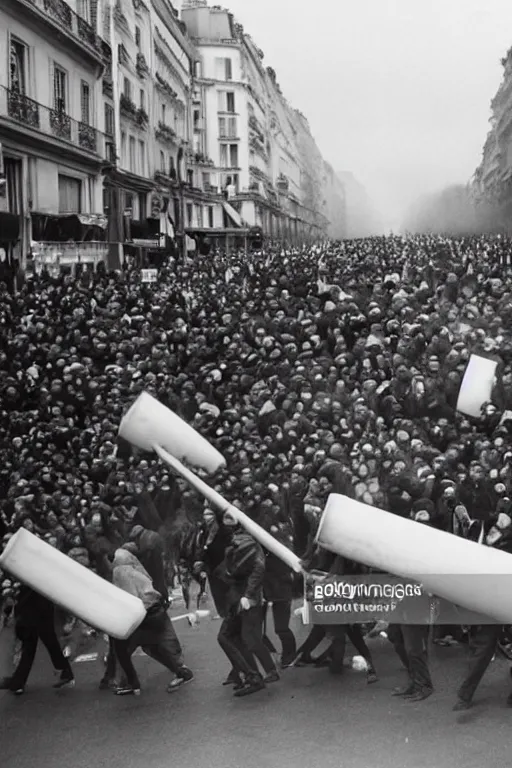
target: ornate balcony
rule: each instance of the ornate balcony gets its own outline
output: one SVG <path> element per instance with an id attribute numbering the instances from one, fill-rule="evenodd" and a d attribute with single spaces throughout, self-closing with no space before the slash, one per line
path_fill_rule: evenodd
<path id="1" fill-rule="evenodd" d="M 17 11 L 22 11 L 23 15 L 29 15 L 36 18 L 38 24 L 50 26 L 55 34 L 59 34 L 63 42 L 76 50 L 99 66 L 103 65 L 104 43 L 96 33 L 92 25 L 79 15 L 63 0 L 5 0 L 6 6 L 10 6 Z"/>
<path id="2" fill-rule="evenodd" d="M 27 129 L 30 133 L 31 138 L 37 138 L 43 141 L 58 142 L 86 153 L 92 157 L 102 158 L 110 162 L 115 162 L 115 153 L 113 137 L 103 134 L 88 124 L 74 120 L 67 113 L 47 107 L 16 91 L 0 86 L 0 123 L 13 129 L 19 139 L 23 134 L 21 129 Z"/>

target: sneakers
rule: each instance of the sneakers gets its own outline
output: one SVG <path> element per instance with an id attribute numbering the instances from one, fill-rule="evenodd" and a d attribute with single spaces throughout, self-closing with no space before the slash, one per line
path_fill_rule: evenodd
<path id="1" fill-rule="evenodd" d="M 75 685 L 75 680 L 72 672 L 68 671 L 62 671 L 59 681 L 52 686 L 55 689 L 61 689 L 66 687 L 73 688 Z"/>
<path id="2" fill-rule="evenodd" d="M 227 678 L 223 681 L 222 685 L 225 686 L 229 685 L 233 685 L 239 682 L 240 681 L 240 677 L 232 670 L 231 670 Z"/>
<path id="3" fill-rule="evenodd" d="M 422 701 L 426 699 L 431 696 L 434 692 L 432 688 L 424 688 L 417 691 L 413 694 L 404 698 L 412 702 L 417 702 Z"/>
<path id="4" fill-rule="evenodd" d="M 131 686 L 121 686 L 115 689 L 115 695 L 118 696 L 129 696 L 127 695 L 139 696 L 141 692 L 140 688 L 136 688 Z"/>
<path id="5" fill-rule="evenodd" d="M 235 691 L 234 696 L 237 697 L 243 697 L 257 692 L 265 689 L 265 684 L 260 675 L 248 681 L 240 690 Z"/>
<path id="6" fill-rule="evenodd" d="M 265 684 L 270 683 L 278 682 L 280 679 L 280 677 L 277 671 L 278 670 L 273 670 L 265 676 L 264 681 Z"/>
<path id="7" fill-rule="evenodd" d="M 0 681 L 0 690 L 7 690 L 14 694 L 19 696 L 24 694 L 25 690 L 24 686 L 15 687 L 12 682 L 11 678 L 5 678 Z"/>
<path id="8" fill-rule="evenodd" d="M 194 676 L 192 671 L 186 667 L 182 667 L 179 674 L 172 680 L 167 689 L 167 692 L 173 692 L 187 683 L 193 680 Z"/>
<path id="9" fill-rule="evenodd" d="M 460 699 L 459 699 L 454 706 L 453 705 L 452 711 L 465 711 L 471 708 L 472 707 L 472 703 L 473 702 Z"/>
<path id="10" fill-rule="evenodd" d="M 400 688 L 395 688 L 392 693 L 393 696 L 400 696 L 404 697 L 408 696 L 415 695 L 417 691 L 412 684 L 408 685 L 408 686 Z"/>
<path id="11" fill-rule="evenodd" d="M 370 668 L 367 672 L 367 684 L 372 684 L 378 682 L 378 677 L 376 672 L 374 669 Z"/>

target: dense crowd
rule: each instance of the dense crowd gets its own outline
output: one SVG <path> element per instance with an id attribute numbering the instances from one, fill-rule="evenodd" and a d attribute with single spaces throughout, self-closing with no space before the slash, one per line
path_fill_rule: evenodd
<path id="1" fill-rule="evenodd" d="M 102 536 L 120 534 L 127 521 L 161 529 L 171 542 L 178 528 L 193 524 L 203 504 L 194 493 L 177 483 L 153 456 L 136 454 L 117 444 L 117 429 L 124 410 L 145 389 L 179 414 L 215 445 L 227 459 L 227 469 L 213 481 L 220 492 L 300 551 L 306 549 L 308 536 L 341 467 L 357 499 L 406 516 L 420 500 L 429 499 L 428 507 L 440 526 L 452 527 L 454 510 L 463 505 L 471 521 L 509 506 L 512 459 L 506 410 L 512 407 L 512 294 L 507 288 L 503 267 L 511 243 L 497 236 L 454 240 L 427 236 L 374 238 L 285 251 L 270 247 L 264 253 L 202 256 L 183 262 L 170 261 L 153 284 L 142 283 L 139 271 L 85 273 L 55 278 L 44 275 L 29 279 L 17 295 L 0 288 L 0 336 L 2 465 L 0 469 L 0 535 L 5 539 L 22 525 L 68 552 L 85 548 L 91 561 Z M 470 354 L 499 356 L 499 382 L 480 419 L 471 420 L 456 412 L 457 396 Z M 7 576 L 2 584 L 4 596 L 11 587 Z"/>
<path id="2" fill-rule="evenodd" d="M 21 525 L 109 579 L 128 568 L 132 582 L 149 577 L 150 593 L 165 602 L 179 562 L 193 571 L 204 502 L 154 456 L 137 452 L 116 437 L 123 412 L 145 390 L 196 428 L 226 457 L 227 467 L 210 480 L 215 488 L 310 563 L 314 560 L 313 533 L 328 495 L 333 489 L 388 511 L 493 545 L 510 540 L 512 475 L 512 294 L 505 283 L 511 243 L 499 236 L 458 239 L 427 236 L 410 238 L 386 237 L 282 250 L 280 246 L 249 255 L 237 253 L 171 260 L 159 270 L 157 284 L 143 284 L 139 269 L 30 278 L 15 295 L 0 285 L 0 417 L 3 459 L 0 469 L 0 538 L 4 545 Z M 478 419 L 456 412 L 457 400 L 468 361 L 473 352 L 499 361 L 496 384 Z M 268 571 L 266 599 L 288 607 L 280 618 L 283 653 L 292 663 L 296 644 L 288 628 L 291 596 L 286 575 Z M 151 530 L 164 542 L 168 574 L 156 568 Z M 178 645 L 172 653 L 180 685 L 191 672 L 183 666 Z M 2 600 L 13 596 L 14 581 L 6 574 L 2 575 Z M 257 654 L 270 677 L 278 675 L 262 646 Z M 118 548 L 131 539 L 143 567 Z M 110 653 L 129 669 L 128 650 L 122 645 Z M 422 641 L 402 636 L 392 641 L 397 649 Z M 316 630 L 301 656 L 306 659 L 322 633 Z M 218 639 L 230 659 L 231 639 L 221 632 Z M 420 698 L 431 693 L 431 680 L 425 672 Z M 175 637 L 166 618 L 169 653 Z M 71 673 L 60 659 L 64 685 Z M 133 669 L 129 692 L 139 685 Z M 250 546 L 238 532 L 240 547 Z"/>

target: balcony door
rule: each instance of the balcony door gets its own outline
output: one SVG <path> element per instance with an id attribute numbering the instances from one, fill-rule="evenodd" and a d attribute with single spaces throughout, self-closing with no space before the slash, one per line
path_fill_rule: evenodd
<path id="1" fill-rule="evenodd" d="M 28 49 L 26 45 L 16 38 L 11 37 L 10 42 L 10 58 L 9 87 L 10 91 L 20 95 L 27 95 L 28 67 Z"/>

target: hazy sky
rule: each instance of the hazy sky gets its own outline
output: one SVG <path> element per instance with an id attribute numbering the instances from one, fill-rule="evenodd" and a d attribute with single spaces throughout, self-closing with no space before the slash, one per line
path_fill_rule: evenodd
<path id="1" fill-rule="evenodd" d="M 227 6 L 265 54 L 265 64 L 274 68 L 285 97 L 305 114 L 324 157 L 338 170 L 351 170 L 366 187 L 389 226 L 396 226 L 408 204 L 419 195 L 451 183 L 468 181 L 480 161 L 481 151 L 489 128 L 490 102 L 499 85 L 502 73 L 500 60 L 512 44 L 512 2 L 506 0 L 288 0 L 220 0 L 208 3 Z"/>

